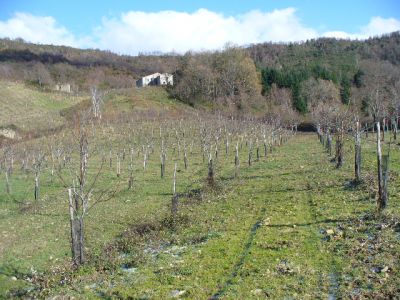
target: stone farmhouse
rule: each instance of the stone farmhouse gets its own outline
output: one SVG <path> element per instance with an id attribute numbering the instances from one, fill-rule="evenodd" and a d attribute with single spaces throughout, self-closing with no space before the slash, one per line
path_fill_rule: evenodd
<path id="1" fill-rule="evenodd" d="M 54 88 L 54 90 L 68 93 L 71 93 L 71 85 L 69 84 L 56 84 Z"/>
<path id="2" fill-rule="evenodd" d="M 162 85 L 173 85 L 173 75 L 168 73 L 156 73 L 143 77 L 136 81 L 136 86 L 139 87 L 143 87 L 151 85 L 157 85 L 155 86 Z"/>

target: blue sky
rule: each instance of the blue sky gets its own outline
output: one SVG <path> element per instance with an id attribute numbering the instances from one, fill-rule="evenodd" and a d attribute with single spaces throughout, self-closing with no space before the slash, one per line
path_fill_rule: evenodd
<path id="1" fill-rule="evenodd" d="M 322 36 L 362 39 L 400 29 L 400 1 L 373 1 L 369 0 L 325 1 L 308 0 L 300 1 L 232 0 L 228 1 L 208 0 L 199 1 L 177 0 L 126 1 L 121 0 L 107 1 L 5 0 L 0 0 L 0 37 L 21 37 L 28 41 L 40 43 L 62 44 L 85 48 L 98 48 L 111 50 L 118 53 L 134 54 L 151 51 L 173 51 L 183 52 L 188 50 L 217 49 L 229 41 L 238 44 L 244 44 L 268 41 L 299 41 Z"/>

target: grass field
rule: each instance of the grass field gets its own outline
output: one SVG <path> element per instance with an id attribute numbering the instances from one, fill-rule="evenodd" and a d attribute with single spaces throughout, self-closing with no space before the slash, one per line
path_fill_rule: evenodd
<path id="1" fill-rule="evenodd" d="M 8 126 L 12 124 L 23 130 L 32 130 L 58 126 L 64 123 L 64 119 L 59 114 L 60 110 L 70 107 L 82 101 L 86 96 L 73 96 L 65 93 L 49 92 L 40 91 L 36 88 L 28 86 L 22 83 L 5 81 L 0 81 L 0 102 L 1 106 L 0 115 L 0 126 Z"/>
<path id="2" fill-rule="evenodd" d="M 353 171 L 353 142 L 349 139 L 346 145 L 345 166 L 337 170 L 315 135 L 298 134 L 250 166 L 246 164 L 247 156 L 246 145 L 240 153 L 240 176 L 234 179 L 234 146 L 231 144 L 228 157 L 221 151 L 216 163 L 216 187 L 210 188 L 206 183 L 207 167 L 197 146 L 189 156 L 189 169 L 183 169 L 182 154 L 174 147 L 169 148 L 166 178 L 159 178 L 159 149 L 150 155 L 146 169 L 142 168 L 142 153 L 135 154 L 134 190 L 126 190 L 127 162 L 123 160 L 121 178 L 116 176 L 115 165 L 105 169 L 101 185 L 118 187 L 118 193 L 114 198 L 95 207 L 86 218 L 86 241 L 89 263 L 75 272 L 69 265 L 70 257 L 67 193 L 57 178 L 51 179 L 48 166 L 41 177 L 41 200 L 33 203 L 33 173 L 16 170 L 11 179 L 11 195 L 5 194 L 3 173 L 0 179 L 0 297 L 36 296 L 40 298 L 58 296 L 72 296 L 76 298 L 161 299 L 167 298 L 220 299 L 317 299 L 364 298 L 385 299 L 398 297 L 400 282 L 399 258 L 400 246 L 399 220 L 400 204 L 400 155 L 398 146 L 392 147 L 390 194 L 389 206 L 382 216 L 376 214 L 374 200 L 367 182 L 357 186 L 352 185 Z M 171 221 L 170 212 L 173 166 L 174 161 L 178 163 L 177 190 L 180 195 L 179 217 L 175 222 Z M 375 171 L 375 147 L 372 139 L 363 143 L 363 176 Z M 125 148 L 126 130 L 108 139 L 114 149 Z M 27 143 L 32 149 L 47 142 L 43 139 Z M 113 98 L 131 105 L 123 94 Z"/>
<path id="3" fill-rule="evenodd" d="M 18 82 L 0 81 L 0 129 L 12 125 L 23 131 L 31 131 L 40 130 L 57 127 L 65 123 L 64 112 L 74 111 L 90 104 L 90 94 L 82 92 L 78 95 L 40 90 L 37 88 Z M 193 110 L 179 102 L 169 98 L 167 92 L 163 89 L 150 87 L 143 89 L 138 89 L 134 88 L 130 89 L 112 90 L 102 96 L 103 104 L 103 110 L 109 114 L 113 113 L 118 115 L 122 112 L 144 112 L 178 114 L 184 111 L 187 112 Z"/>

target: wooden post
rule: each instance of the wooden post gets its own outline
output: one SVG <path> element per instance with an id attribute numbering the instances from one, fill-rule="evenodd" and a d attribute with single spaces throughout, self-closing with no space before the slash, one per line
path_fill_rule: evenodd
<path id="1" fill-rule="evenodd" d="M 355 182 L 357 182 L 357 183 L 361 181 L 361 141 L 360 126 L 358 121 L 356 124 L 355 143 Z"/>
<path id="2" fill-rule="evenodd" d="M 385 204 L 384 206 L 386 207 L 387 206 L 388 198 L 388 189 L 389 171 L 390 152 L 390 148 L 387 155 L 383 155 L 382 159 L 383 165 L 383 171 L 382 169 L 383 177 L 383 186 L 382 184 L 383 189 L 383 193 L 382 195 L 383 201 Z"/>
<path id="3" fill-rule="evenodd" d="M 5 170 L 6 184 L 6 193 L 9 194 L 11 193 L 11 190 L 9 180 L 9 173 L 8 169 Z"/>
<path id="4" fill-rule="evenodd" d="M 165 172 L 165 166 L 166 156 L 164 151 L 162 151 L 161 156 L 161 178 L 164 178 Z"/>
<path id="5" fill-rule="evenodd" d="M 143 162 L 143 170 L 145 171 L 146 170 L 147 158 L 147 151 L 148 150 L 144 151 Z"/>
<path id="6" fill-rule="evenodd" d="M 332 135 L 331 137 L 330 133 L 328 133 L 328 150 L 329 156 L 332 156 Z"/>
<path id="7" fill-rule="evenodd" d="M 238 177 L 239 173 L 239 167 L 240 163 L 239 159 L 238 146 L 238 141 L 235 148 L 235 177 Z"/>
<path id="8" fill-rule="evenodd" d="M 174 221 L 176 220 L 176 216 L 178 211 L 178 195 L 176 192 L 176 179 L 177 165 L 175 162 L 174 168 L 173 185 L 173 193 L 171 205 L 171 213 Z"/>
<path id="9" fill-rule="evenodd" d="M 257 145 L 256 152 L 256 161 L 258 162 L 260 157 L 259 148 L 259 143 L 257 138 L 256 145 Z"/>
<path id="10" fill-rule="evenodd" d="M 214 183 L 214 175 L 213 162 L 211 154 L 211 151 L 209 155 L 208 168 L 208 175 L 207 180 L 209 185 L 212 186 Z"/>
<path id="11" fill-rule="evenodd" d="M 38 201 L 39 199 L 39 181 L 38 170 L 35 174 L 35 178 L 34 193 L 34 197 L 35 201 Z"/>
<path id="12" fill-rule="evenodd" d="M 344 126 L 342 121 L 341 123 L 340 131 L 337 135 L 337 139 L 336 143 L 337 149 L 337 156 L 336 154 L 337 161 L 336 168 L 340 168 L 343 164 L 344 156 L 344 151 L 343 147 L 344 141 Z"/>
<path id="13" fill-rule="evenodd" d="M 78 232 L 79 240 L 79 258 L 78 256 L 79 263 L 80 265 L 84 264 L 85 260 L 84 249 L 84 228 L 84 221 L 83 216 L 80 216 L 77 221 Z"/>
<path id="14" fill-rule="evenodd" d="M 78 212 L 76 209 L 77 200 L 78 202 L 77 196 L 73 190 L 74 189 L 68 188 L 69 204 L 70 219 L 71 233 L 71 244 L 72 258 L 74 266 L 78 266 L 84 263 L 84 257 L 83 228 L 83 218 L 78 216 Z"/>
<path id="15" fill-rule="evenodd" d="M 133 185 L 133 164 L 134 163 L 130 162 L 129 169 L 129 176 L 128 185 L 128 189 L 132 189 Z"/>
<path id="16" fill-rule="evenodd" d="M 178 211 L 179 200 L 179 196 L 178 194 L 174 194 L 172 197 L 171 208 L 171 213 L 174 223 L 176 220 L 176 219 Z"/>
<path id="17" fill-rule="evenodd" d="M 252 143 L 251 140 L 249 146 L 248 161 L 248 165 L 251 166 L 252 162 Z"/>
<path id="18" fill-rule="evenodd" d="M 117 154 L 117 170 L 116 174 L 117 172 L 117 177 L 120 177 L 121 171 L 121 167 L 120 156 L 121 155 Z"/>
<path id="19" fill-rule="evenodd" d="M 11 155 L 10 160 L 9 174 L 13 174 L 14 166 L 14 153 L 12 151 L 11 149 L 11 152 L 10 157 Z"/>
<path id="20" fill-rule="evenodd" d="M 325 148 L 328 153 L 329 151 L 329 129 L 327 129 L 325 135 Z"/>
<path id="21" fill-rule="evenodd" d="M 173 195 L 177 194 L 176 193 L 176 175 L 177 169 L 177 165 L 175 162 L 174 167 L 173 182 Z"/>
<path id="22" fill-rule="evenodd" d="M 52 148 L 52 146 L 50 150 L 51 152 L 51 182 L 53 182 L 54 172 L 55 167 L 54 158 L 54 153 Z"/>
<path id="23" fill-rule="evenodd" d="M 377 203 L 378 211 L 382 211 L 386 206 L 386 199 L 384 196 L 383 184 L 382 163 L 381 141 L 380 132 L 380 123 L 378 122 L 376 123 L 377 129 L 377 153 L 378 183 L 378 198 Z"/>
<path id="24" fill-rule="evenodd" d="M 74 265 L 77 265 L 76 258 L 77 257 L 76 253 L 78 252 L 77 245 L 77 239 L 75 229 L 75 215 L 73 199 L 72 190 L 70 187 L 68 190 L 69 206 L 70 220 L 71 240 L 71 249 L 72 257 Z"/>
<path id="25" fill-rule="evenodd" d="M 267 147 L 267 143 L 264 135 L 264 140 L 263 144 L 264 148 L 264 156 L 266 159 L 267 156 L 267 151 L 268 153 L 267 149 L 268 151 Z"/>
<path id="26" fill-rule="evenodd" d="M 186 171 L 188 166 L 187 154 L 186 143 L 184 143 L 184 167 Z"/>
<path id="27" fill-rule="evenodd" d="M 132 146 L 130 153 L 130 157 L 129 172 L 128 189 L 132 189 L 133 185 L 133 174 L 134 168 L 133 164 L 134 154 L 134 150 Z"/>

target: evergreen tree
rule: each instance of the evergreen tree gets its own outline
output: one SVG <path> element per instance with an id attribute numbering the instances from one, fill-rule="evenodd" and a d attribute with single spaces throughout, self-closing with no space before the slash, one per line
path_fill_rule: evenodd
<path id="1" fill-rule="evenodd" d="M 354 85 L 358 88 L 361 88 L 363 85 L 363 79 L 364 73 L 363 71 L 359 69 L 354 75 L 353 80 Z"/>
<path id="2" fill-rule="evenodd" d="M 341 81 L 340 95 L 342 103 L 347 105 L 348 104 L 350 103 L 351 87 L 350 80 L 346 79 L 348 78 L 343 77 Z"/>

